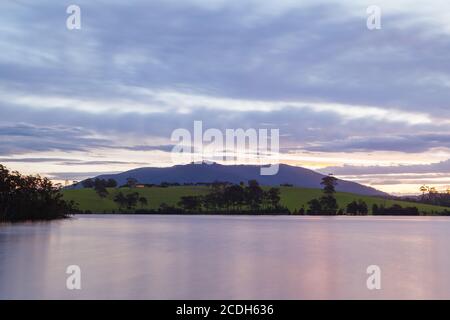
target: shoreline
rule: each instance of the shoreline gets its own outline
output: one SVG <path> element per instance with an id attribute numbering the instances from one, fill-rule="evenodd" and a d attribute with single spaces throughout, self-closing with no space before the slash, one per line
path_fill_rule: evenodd
<path id="1" fill-rule="evenodd" d="M 135 216 L 144 215 L 165 215 L 169 216 L 173 215 L 184 216 L 279 216 L 312 217 L 382 217 L 386 216 L 393 217 L 434 217 L 432 216 L 441 217 L 446 217 L 450 215 L 440 214 L 430 214 L 408 215 L 391 214 L 375 215 L 371 214 L 363 215 L 359 215 L 343 214 L 335 215 L 313 214 L 298 214 L 276 213 L 203 213 L 180 213 L 176 212 L 172 213 L 161 212 L 149 213 L 109 213 L 96 213 L 78 213 L 74 215 L 87 215 L 85 216 L 94 215 L 131 215 Z"/>
<path id="2" fill-rule="evenodd" d="M 383 218 L 383 217 L 390 218 L 396 218 L 407 217 L 411 218 L 424 217 L 450 217 L 450 215 L 398 215 L 394 214 L 382 215 L 350 215 L 346 214 L 336 215 L 310 215 L 306 214 L 300 215 L 296 214 L 272 213 L 263 213 L 259 214 L 251 213 L 162 213 L 156 212 L 154 213 L 77 213 L 65 217 L 53 219 L 32 219 L 22 220 L 4 221 L 0 221 L 0 225 L 27 223 L 39 223 L 59 221 L 68 220 L 76 217 L 77 216 L 122 216 L 120 217 L 129 216 L 208 216 L 235 217 L 240 216 L 249 217 L 253 216 L 258 217 L 264 216 L 273 217 L 285 217 L 326 218 L 351 217 L 356 218 L 372 217 Z"/>

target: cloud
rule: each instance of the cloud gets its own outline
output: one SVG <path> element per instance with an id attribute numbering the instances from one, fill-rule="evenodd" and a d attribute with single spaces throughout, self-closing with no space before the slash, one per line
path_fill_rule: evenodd
<path id="1" fill-rule="evenodd" d="M 155 145 L 157 146 L 141 145 L 117 147 L 118 148 L 127 150 L 138 151 L 156 151 L 171 152 L 173 149 L 175 145 L 170 144 L 168 145 Z"/>
<path id="2" fill-rule="evenodd" d="M 378 136 L 374 137 L 368 136 L 364 137 L 356 136 L 349 136 L 344 139 L 327 141 L 318 143 L 318 144 L 305 147 L 305 149 L 310 151 L 343 152 L 386 151 L 401 151 L 407 153 L 415 153 L 424 152 L 434 148 L 450 148 L 450 134 L 446 133 L 420 133 L 416 134 L 404 134 L 384 136 Z"/>
<path id="3" fill-rule="evenodd" d="M 429 150 L 438 147 L 449 147 L 449 138 L 446 125 L 424 124 L 412 126 L 407 123 L 397 122 L 394 126 L 388 122 L 362 118 L 358 116 L 353 119 L 342 118 L 339 113 L 305 108 L 286 107 L 270 111 L 258 110 L 234 112 L 219 112 L 211 108 L 195 109 L 186 114 L 168 113 L 156 113 L 144 114 L 133 112 L 118 115 L 113 113 L 100 114 L 74 110 L 70 110 L 70 118 L 67 110 L 61 109 L 24 107 L 19 109 L 0 105 L 6 115 L 0 125 L 0 136 L 4 142 L 0 143 L 0 151 L 3 156 L 25 153 L 27 151 L 49 151 L 53 150 L 74 151 L 88 151 L 96 149 L 120 149 L 132 151 L 156 151 L 169 152 L 174 148 L 170 138 L 171 134 L 175 129 L 182 128 L 192 131 L 194 121 L 201 120 L 205 129 L 216 128 L 223 131 L 227 129 L 247 128 L 278 128 L 280 132 L 280 143 L 283 151 L 345 152 L 376 151 L 396 151 L 409 153 Z"/>
<path id="4" fill-rule="evenodd" d="M 348 165 L 324 168 L 318 171 L 326 174 L 331 172 L 340 178 L 376 187 L 390 188 L 391 192 L 397 192 L 402 189 L 406 185 L 410 186 L 408 193 L 418 193 L 420 186 L 425 185 L 434 186 L 441 190 L 446 190 L 450 185 L 450 160 L 427 164 L 409 165 L 375 166 L 356 166 Z"/>
<path id="5" fill-rule="evenodd" d="M 72 161 L 71 159 L 59 158 L 0 158 L 0 163 L 11 162 L 30 163 L 40 163 L 53 162 L 57 162 Z"/>
<path id="6" fill-rule="evenodd" d="M 50 179 L 57 180 L 69 180 L 80 181 L 85 179 L 90 178 L 103 174 L 115 174 L 120 172 L 114 171 L 106 171 L 102 172 L 96 171 L 94 172 L 51 172 L 46 174 Z"/>
<path id="7" fill-rule="evenodd" d="M 449 160 L 429 164 L 409 165 L 383 166 L 357 166 L 347 165 L 335 167 L 329 167 L 319 170 L 322 172 L 332 172 L 338 175 L 363 175 L 392 174 L 399 174 L 412 173 L 416 174 L 437 173 L 450 173 L 450 160 Z"/>
<path id="8" fill-rule="evenodd" d="M 107 144 L 108 140 L 99 138 L 93 137 L 93 133 L 81 128 L 57 125 L 53 126 L 36 126 L 31 124 L 19 123 L 0 126 L 0 136 L 2 140 L 0 147 L 0 155 L 8 155 L 21 154 L 35 151 L 36 152 L 62 150 L 67 152 L 74 151 L 85 151 L 92 148 Z"/>
<path id="9" fill-rule="evenodd" d="M 447 106 L 450 95 L 448 88 L 450 67 L 445 58 L 450 47 L 450 39 L 436 32 L 438 24 L 449 25 L 442 17 L 442 10 L 434 10 L 422 5 L 394 5 L 387 1 L 378 2 L 384 12 L 382 30 L 370 33 L 365 26 L 367 2 L 325 1 L 225 1 L 151 1 L 134 1 L 132 6 L 115 2 L 93 3 L 89 1 L 80 1 L 84 19 L 81 30 L 73 32 L 67 30 L 64 25 L 65 7 L 53 1 L 47 1 L 39 4 L 25 1 L 28 6 L 5 4 L 1 13 L 15 12 L 4 20 L 5 47 L 0 54 L 0 63 L 3 72 L 1 84 L 6 91 L 13 89 L 28 93 L 15 102 L 26 102 L 35 97 L 42 106 L 60 104 L 68 108 L 77 107 L 92 112 L 108 112 L 108 108 L 169 111 L 178 107 L 176 103 L 156 104 L 150 101 L 137 101 L 133 99 L 134 93 L 117 89 L 134 85 L 155 92 L 173 92 L 190 93 L 195 97 L 206 96 L 243 101 L 294 101 L 382 109 L 391 114 L 395 111 L 427 113 L 433 116 L 450 115 Z M 28 25 L 40 25 L 29 29 Z"/>
<path id="10" fill-rule="evenodd" d="M 144 162 L 126 161 L 103 160 L 91 161 L 80 160 L 60 158 L 0 158 L 0 163 L 51 163 L 59 165 L 70 166 L 80 166 L 103 165 L 123 165 L 121 164 L 128 165 L 132 164 L 135 165 L 144 165 L 148 164 Z"/>

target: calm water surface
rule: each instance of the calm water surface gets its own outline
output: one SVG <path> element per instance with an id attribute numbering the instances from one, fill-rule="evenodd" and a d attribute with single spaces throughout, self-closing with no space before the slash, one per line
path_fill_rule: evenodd
<path id="1" fill-rule="evenodd" d="M 412 298 L 416 299 L 443 298 L 450 299 L 450 217 L 322 217 L 174 216 L 131 216 L 93 215 L 79 216 L 65 221 L 0 225 L 0 299 L 30 298 L 63 299 L 282 299 L 349 299 Z M 369 291 L 366 286 L 366 267 L 374 264 L 380 266 L 382 273 L 382 290 Z M 82 272 L 82 290 L 66 290 L 67 265 L 80 265 Z"/>

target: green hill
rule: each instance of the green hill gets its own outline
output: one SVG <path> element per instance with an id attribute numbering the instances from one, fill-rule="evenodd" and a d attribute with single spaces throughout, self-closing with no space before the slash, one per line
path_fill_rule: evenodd
<path id="1" fill-rule="evenodd" d="M 76 202 L 80 210 L 89 210 L 96 213 L 100 213 L 118 211 L 118 207 L 113 200 L 114 196 L 119 192 L 126 194 L 132 192 L 137 192 L 148 200 L 148 206 L 144 207 L 146 209 L 157 209 L 161 203 L 165 203 L 174 207 L 182 196 L 193 195 L 201 195 L 209 192 L 209 188 L 202 186 L 178 186 L 165 188 L 158 187 L 129 189 L 131 188 L 112 189 L 108 189 L 109 195 L 105 198 L 100 198 L 93 189 L 64 190 L 63 195 L 65 200 L 72 200 Z M 345 208 L 351 201 L 360 199 L 366 202 L 370 211 L 373 204 L 383 205 L 387 207 L 397 203 L 403 207 L 414 206 L 418 208 L 420 212 L 430 213 L 443 211 L 446 208 L 437 206 L 393 200 L 388 200 L 376 197 L 356 195 L 356 194 L 337 192 L 336 197 L 340 208 Z M 307 209 L 307 202 L 322 195 L 322 190 L 293 187 L 280 187 L 282 204 L 287 207 L 292 211 L 299 209 L 303 206 Z"/>

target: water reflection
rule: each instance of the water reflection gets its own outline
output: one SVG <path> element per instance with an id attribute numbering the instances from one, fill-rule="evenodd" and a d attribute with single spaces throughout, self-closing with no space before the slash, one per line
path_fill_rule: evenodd
<path id="1" fill-rule="evenodd" d="M 0 298 L 92 299 L 97 298 L 158 299 L 333 299 L 450 298 L 450 278 L 447 273 L 450 267 L 449 243 L 450 237 L 450 219 L 441 217 L 433 218 L 427 217 L 403 218 L 387 217 L 307 217 L 183 216 L 98 216 L 92 215 L 63 221 L 7 225 L 0 225 Z M 66 290 L 66 267 L 74 263 L 82 268 L 82 291 Z M 382 290 L 369 291 L 366 287 L 366 267 L 373 264 L 380 265 L 382 272 Z"/>

